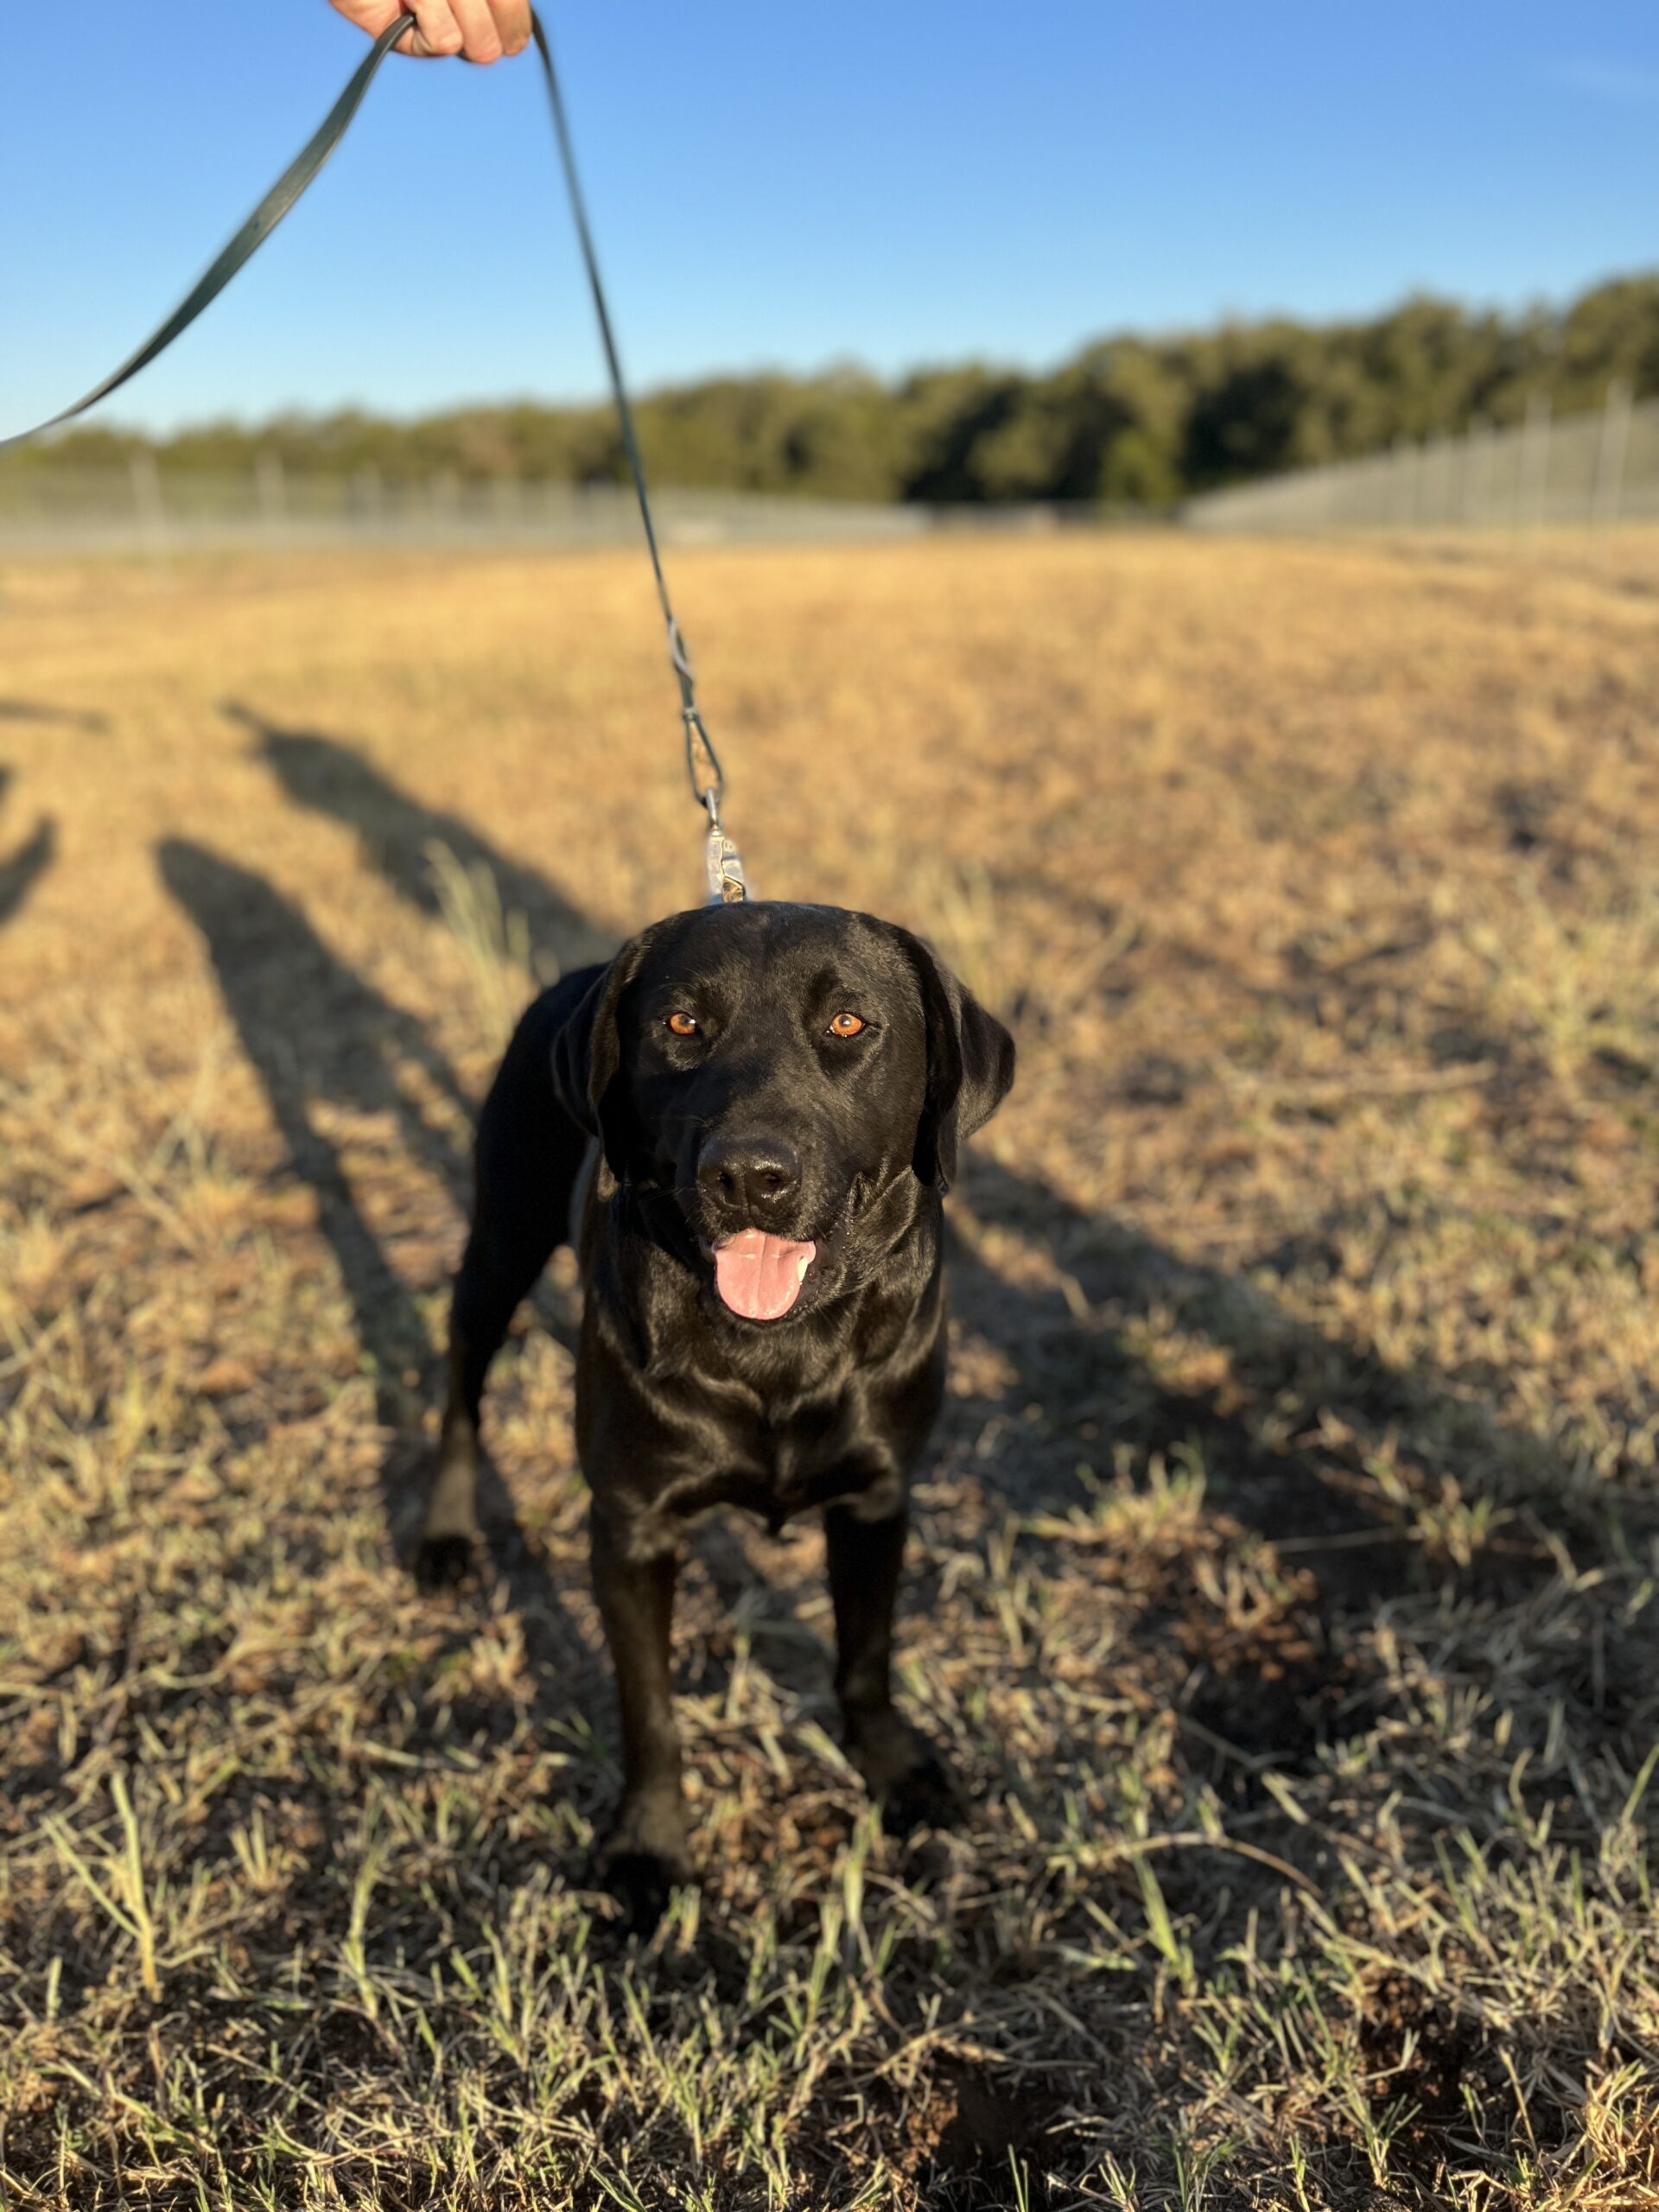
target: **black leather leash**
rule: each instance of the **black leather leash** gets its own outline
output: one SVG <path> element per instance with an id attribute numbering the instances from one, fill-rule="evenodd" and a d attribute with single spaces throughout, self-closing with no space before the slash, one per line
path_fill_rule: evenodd
<path id="1" fill-rule="evenodd" d="M 671 605 L 650 502 L 646 476 L 587 213 L 552 51 L 539 16 L 532 13 L 532 33 L 541 61 L 559 151 L 593 298 L 628 466 L 631 472 L 680 695 L 687 766 L 694 795 L 708 817 L 706 858 L 711 900 L 741 904 L 747 895 L 741 859 L 721 820 L 724 773 L 699 709 L 690 656 Z M 0 440 L 0 453 L 27 442 L 81 415 L 126 384 L 170 346 L 225 289 L 308 188 L 345 134 L 387 54 L 417 20 L 406 13 L 378 36 L 317 130 L 177 307 L 137 351 L 80 399 L 29 430 Z"/>

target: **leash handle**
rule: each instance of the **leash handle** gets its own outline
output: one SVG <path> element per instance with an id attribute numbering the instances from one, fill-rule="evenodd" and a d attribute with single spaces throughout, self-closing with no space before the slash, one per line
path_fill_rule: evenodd
<path id="1" fill-rule="evenodd" d="M 706 856 L 711 899 L 741 904 L 748 895 L 740 855 L 720 820 L 725 785 L 721 764 L 702 717 L 690 655 L 673 611 L 651 505 L 645 472 L 585 204 L 552 50 L 538 15 L 532 11 L 532 33 L 541 62 L 557 145 L 599 326 L 612 391 L 665 628 L 669 655 L 680 690 L 687 770 L 694 797 L 710 819 Z M 137 349 L 84 397 L 30 429 L 0 440 L 0 452 L 19 446 L 80 416 L 124 385 L 171 345 L 229 284 L 308 189 L 344 136 L 387 54 L 417 20 L 406 11 L 379 35 L 316 130 L 178 306 Z"/>

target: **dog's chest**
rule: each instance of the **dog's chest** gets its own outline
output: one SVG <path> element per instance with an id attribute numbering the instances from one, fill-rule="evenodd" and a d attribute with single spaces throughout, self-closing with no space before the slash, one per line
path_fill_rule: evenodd
<path id="1" fill-rule="evenodd" d="M 845 1394 L 832 1405 L 817 1404 L 781 1418 L 758 1417 L 728 1427 L 728 1463 L 724 1471 L 725 1502 L 753 1512 L 777 1530 L 793 1516 L 864 1492 L 894 1472 L 892 1454 L 865 1418 L 855 1394 Z"/>
<path id="2" fill-rule="evenodd" d="M 895 1421 L 877 1375 L 856 1371 L 835 1385 L 792 1395 L 735 1388 L 675 1390 L 671 1423 L 676 1443 L 658 1460 L 655 1482 L 646 1481 L 657 1510 L 671 1521 L 687 1522 L 715 1509 L 734 1507 L 753 1515 L 776 1533 L 790 1520 L 836 1502 L 883 1501 L 882 1510 L 894 1510 L 916 1432 L 910 1421 Z M 925 1426 L 929 1409 L 918 1403 L 914 1408 L 917 1429 Z"/>
<path id="3" fill-rule="evenodd" d="M 686 1289 L 664 1262 L 625 1303 L 623 1255 L 611 1255 L 608 1274 L 603 1255 L 586 1306 L 576 1393 L 578 1446 L 594 1492 L 662 1534 L 715 1509 L 738 1507 L 777 1531 L 793 1518 L 842 1500 L 870 1513 L 897 1510 L 905 1478 L 925 1441 L 942 1396 L 944 1320 L 935 1269 L 873 1287 L 772 1339 L 734 1326 Z"/>

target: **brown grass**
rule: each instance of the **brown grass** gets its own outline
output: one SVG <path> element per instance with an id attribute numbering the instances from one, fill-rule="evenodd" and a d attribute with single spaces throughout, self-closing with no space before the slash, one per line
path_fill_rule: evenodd
<path id="1" fill-rule="evenodd" d="M 1659 1985 L 1644 1803 L 1654 1759 L 1659 981 L 1659 543 L 1251 547 L 1150 537 L 681 558 L 677 578 L 759 887 L 865 906 L 927 928 L 1020 1028 L 1023 1073 L 960 1194 L 953 1402 L 926 1484 L 901 1636 L 907 1694 L 977 1787 L 966 1831 L 906 1856 L 878 1836 L 833 1741 L 818 1537 L 708 1533 L 686 1583 L 680 1667 L 703 1886 L 642 1955 L 624 1944 L 587 1864 L 614 1790 L 613 1713 L 582 1571 L 584 1496 L 570 1456 L 568 1279 L 556 1274 L 500 1374 L 490 1414 L 493 1561 L 481 1587 L 423 1599 L 397 1563 L 432 1417 L 434 1341 L 461 1228 L 468 1111 L 528 979 L 696 896 L 699 855 L 642 564 L 611 556 L 0 575 L 0 1437 L 8 1538 L 0 1558 L 0 2193 L 20 2205 L 1367 2208 L 1594 2212 L 1659 2203 Z"/>

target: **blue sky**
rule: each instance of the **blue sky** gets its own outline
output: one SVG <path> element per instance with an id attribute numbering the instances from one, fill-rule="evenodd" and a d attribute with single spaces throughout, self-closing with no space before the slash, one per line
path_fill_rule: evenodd
<path id="1" fill-rule="evenodd" d="M 1372 311 L 1420 287 L 1504 306 L 1565 296 L 1605 275 L 1659 264 L 1659 7 L 1593 0 L 1237 5 L 847 0 L 833 11 L 734 0 L 670 8 L 658 0 L 588 0 L 550 12 L 628 367 L 642 387 L 721 370 L 859 360 L 881 372 L 971 356 L 1039 365 L 1111 329 L 1163 330 L 1281 309 L 1314 317 Z M 336 160 L 251 269 L 178 347 L 111 405 L 110 418 L 151 424 L 357 403 L 405 414 L 469 399 L 594 397 L 601 366 L 530 58 L 487 69 L 391 60 Z M 14 11 L 0 72 L 0 434 L 48 412 L 91 385 L 159 320 L 319 119 L 363 45 L 321 0 L 172 0 L 149 7 L 92 0 Z"/>

